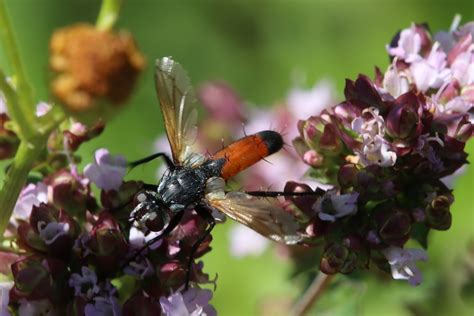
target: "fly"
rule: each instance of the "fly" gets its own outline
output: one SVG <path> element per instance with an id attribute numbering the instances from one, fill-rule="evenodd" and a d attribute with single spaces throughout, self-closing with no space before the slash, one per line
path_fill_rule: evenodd
<path id="1" fill-rule="evenodd" d="M 274 131 L 263 131 L 240 139 L 209 157 L 194 152 L 192 148 L 196 135 L 197 112 L 193 90 L 186 73 L 181 66 L 170 58 L 166 57 L 156 61 L 155 82 L 168 140 L 171 148 L 172 158 L 161 152 L 131 163 L 132 167 L 145 163 L 159 157 L 164 158 L 168 168 L 158 185 L 146 185 L 144 192 L 137 196 L 139 203 L 132 212 L 130 219 L 137 226 L 152 229 L 153 223 L 159 221 L 159 227 L 167 224 L 160 235 L 149 241 L 137 254 L 138 255 L 151 244 L 170 233 L 179 223 L 184 213 L 194 209 L 196 213 L 208 222 L 207 229 L 192 247 L 186 278 L 186 288 L 188 285 L 193 257 L 199 246 L 211 232 L 216 223 L 212 213 L 216 210 L 236 221 L 249 227 L 262 235 L 275 241 L 291 245 L 300 242 L 304 236 L 298 231 L 299 226 L 291 215 L 280 206 L 278 196 L 306 194 L 300 193 L 257 191 L 252 192 L 234 191 L 225 191 L 226 181 L 240 172 L 268 156 L 280 150 L 283 146 L 282 136 Z"/>

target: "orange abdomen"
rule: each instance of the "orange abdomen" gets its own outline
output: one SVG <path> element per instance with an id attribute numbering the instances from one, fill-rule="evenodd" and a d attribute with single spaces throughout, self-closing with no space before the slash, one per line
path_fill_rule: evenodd
<path id="1" fill-rule="evenodd" d="M 244 137 L 240 139 L 219 151 L 212 156 L 213 160 L 225 158 L 226 160 L 221 172 L 221 177 L 227 180 L 250 166 L 281 149 L 283 145 L 283 139 L 279 133 L 272 131 L 264 131 Z"/>

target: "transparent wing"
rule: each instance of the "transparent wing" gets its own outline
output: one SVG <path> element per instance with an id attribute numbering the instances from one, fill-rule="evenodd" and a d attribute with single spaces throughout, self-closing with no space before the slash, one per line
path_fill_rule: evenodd
<path id="1" fill-rule="evenodd" d="M 299 226 L 293 217 L 280 206 L 280 201 L 275 197 L 258 197 L 247 194 L 243 192 L 229 192 L 222 196 L 209 194 L 207 197 L 210 206 L 217 209 L 232 219 L 251 228 L 262 235 L 275 241 L 287 244 L 295 244 L 302 240 L 302 236 L 298 231 Z"/>
<path id="2" fill-rule="evenodd" d="M 157 92 L 164 120 L 167 135 L 171 148 L 174 162 L 179 165 L 183 164 L 187 156 L 191 151 L 191 147 L 194 143 L 196 139 L 196 132 L 197 112 L 194 92 L 189 79 L 185 71 L 180 64 L 168 57 L 165 57 L 156 61 L 155 79 Z"/>

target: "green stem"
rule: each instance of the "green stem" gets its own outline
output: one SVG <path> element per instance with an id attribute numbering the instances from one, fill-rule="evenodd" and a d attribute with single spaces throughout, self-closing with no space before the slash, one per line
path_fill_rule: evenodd
<path id="1" fill-rule="evenodd" d="M 118 18 L 119 13 L 121 5 L 121 0 L 102 0 L 101 8 L 96 23 L 96 27 L 100 30 L 107 30 L 111 29 L 114 25 Z"/>
<path id="2" fill-rule="evenodd" d="M 18 99 L 16 93 L 7 81 L 4 74 L 0 69 L 0 90 L 3 94 L 4 100 L 7 107 L 8 112 L 9 116 L 15 123 L 15 130 L 14 130 L 17 135 L 22 135 L 22 131 L 21 126 L 27 125 L 30 123 L 26 119 L 23 112 L 21 110 L 18 103 Z"/>
<path id="3" fill-rule="evenodd" d="M 0 240 L 3 239 L 3 234 L 7 226 L 17 200 L 22 188 L 26 182 L 27 176 L 34 162 L 41 152 L 46 142 L 44 138 L 37 138 L 35 142 L 29 142 L 22 141 L 18 149 L 15 157 L 7 172 L 0 194 Z"/>
<path id="4" fill-rule="evenodd" d="M 12 27 L 6 9 L 4 0 L 0 0 L 0 38 L 8 60 L 16 77 L 17 82 L 18 100 L 16 117 L 18 125 L 21 125 L 20 129 L 21 133 L 19 136 L 23 139 L 28 139 L 34 137 L 35 133 L 35 129 L 34 125 L 35 119 L 35 106 L 32 89 L 28 82 L 24 72 L 19 53 L 14 36 Z M 10 104 L 9 109 L 15 106 Z"/>
<path id="5" fill-rule="evenodd" d="M 333 277 L 333 275 L 327 275 L 321 272 L 320 272 L 308 288 L 300 299 L 296 303 L 291 310 L 290 313 L 291 316 L 302 316 L 307 315 L 316 302 L 321 296 Z"/>

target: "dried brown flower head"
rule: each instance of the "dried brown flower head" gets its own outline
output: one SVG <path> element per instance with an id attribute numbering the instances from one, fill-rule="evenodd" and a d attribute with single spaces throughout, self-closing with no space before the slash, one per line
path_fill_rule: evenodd
<path id="1" fill-rule="evenodd" d="M 131 35 L 125 32 L 116 33 L 112 31 L 102 31 L 89 24 L 78 24 L 59 29 L 53 33 L 50 43 L 50 67 L 56 73 L 51 85 L 52 93 L 66 106 L 68 111 L 78 114 L 98 110 L 100 101 L 105 99 L 114 105 L 122 104 L 131 93 L 139 73 L 143 69 L 145 62 Z"/>

